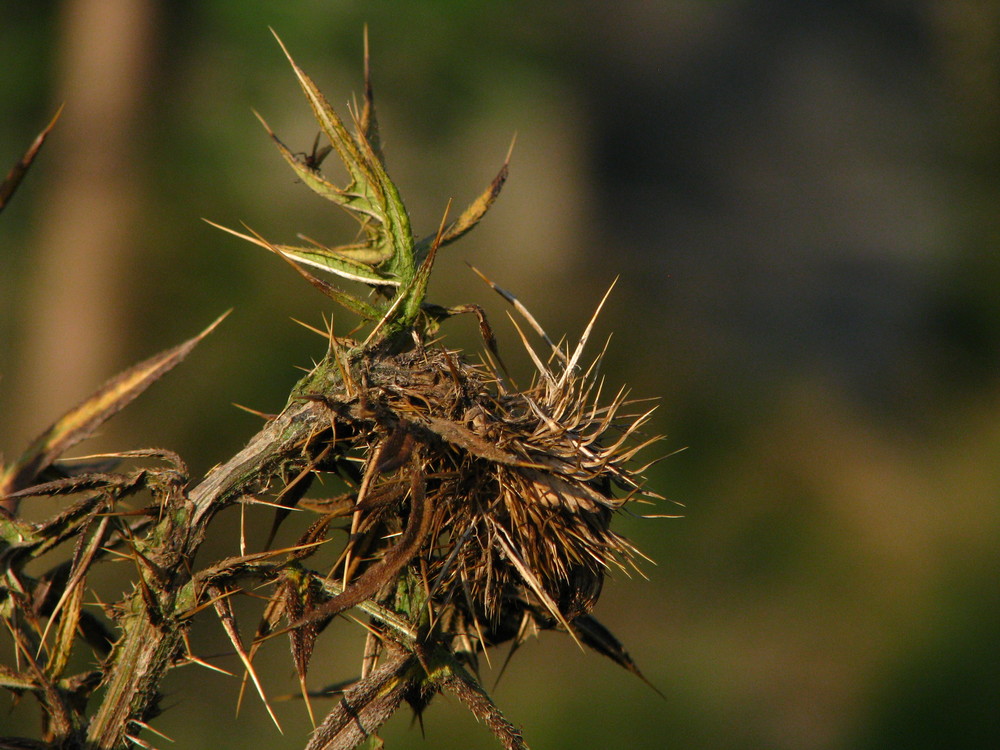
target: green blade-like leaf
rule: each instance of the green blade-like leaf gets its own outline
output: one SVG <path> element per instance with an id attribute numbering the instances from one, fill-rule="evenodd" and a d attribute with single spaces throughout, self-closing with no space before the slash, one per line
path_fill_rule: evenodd
<path id="1" fill-rule="evenodd" d="M 400 295 L 405 295 L 403 315 L 401 316 L 403 325 L 409 325 L 417 318 L 426 295 L 426 290 L 430 275 L 445 228 L 448 210 L 451 204 L 449 200 L 438 232 L 406 290 L 400 291 Z"/>
<path id="2" fill-rule="evenodd" d="M 406 210 L 396 187 L 385 171 L 374 106 L 366 31 L 365 40 L 365 94 L 360 113 L 356 104 L 351 111 L 356 132 L 350 131 L 309 76 L 298 66 L 283 43 L 275 36 L 287 58 L 321 128 L 347 170 L 348 183 L 340 187 L 318 171 L 322 151 L 314 144 L 311 156 L 300 156 L 284 145 L 259 114 L 263 126 L 281 154 L 302 181 L 314 192 L 349 211 L 359 221 L 364 237 L 363 241 L 330 248 L 317 242 L 311 247 L 271 244 L 259 237 L 255 239 L 234 231 L 229 232 L 281 254 L 287 260 L 294 260 L 300 273 L 336 301 L 369 320 L 379 321 L 362 346 L 376 346 L 429 318 L 421 312 L 435 255 L 438 247 L 456 240 L 474 227 L 494 203 L 506 179 L 510 153 L 497 176 L 472 204 L 451 223 L 443 223 L 436 234 L 415 244 Z M 373 308 L 304 272 L 302 264 L 377 288 L 387 296 L 396 288 L 388 304 L 381 309 Z"/>
<path id="3" fill-rule="evenodd" d="M 361 299 L 344 291 L 324 280 L 310 273 L 286 253 L 281 252 L 282 257 L 293 266 L 298 273 L 323 293 L 349 311 L 368 321 L 376 321 L 382 316 L 382 312 L 377 308 Z"/>
<path id="4" fill-rule="evenodd" d="M 372 248 L 366 243 L 353 243 L 328 247 L 305 235 L 300 234 L 299 237 L 311 243 L 311 247 L 302 248 L 306 252 L 311 251 L 337 258 L 343 258 L 353 262 L 369 265 L 376 265 L 385 259 L 382 252 Z M 398 280 L 390 280 L 392 285 L 398 286 Z"/>
<path id="5" fill-rule="evenodd" d="M 325 97 L 311 79 L 296 63 L 279 37 L 275 36 L 292 67 L 321 127 L 348 170 L 351 180 L 351 187 L 361 188 L 365 197 L 370 199 L 379 186 L 358 144 L 348 131 L 339 117 L 329 104 Z"/>
<path id="6" fill-rule="evenodd" d="M 300 262 L 341 276 L 350 280 L 358 281 L 374 286 L 399 286 L 399 281 L 384 277 L 368 265 L 347 256 L 342 256 L 334 249 L 284 245 L 276 245 L 266 240 L 255 232 L 251 236 L 216 223 L 207 219 L 202 220 L 216 228 L 264 248 L 282 257 L 295 259 Z"/>
<path id="7" fill-rule="evenodd" d="M 351 136 L 342 121 L 310 78 L 296 64 L 279 38 L 278 40 L 292 67 L 320 125 L 344 163 L 350 177 L 350 183 L 342 192 L 347 200 L 343 203 L 351 209 L 366 214 L 374 220 L 363 225 L 372 248 L 384 251 L 387 257 L 383 271 L 400 279 L 402 287 L 407 284 L 415 271 L 414 244 L 407 213 L 395 186 L 386 174 L 379 155 L 365 137 L 365 126 L 359 124 L 359 134 Z M 366 129 L 371 130 L 371 114 Z M 328 189 L 324 186 L 325 195 L 330 196 Z"/>
<path id="8" fill-rule="evenodd" d="M 400 281 L 373 270 L 371 266 L 347 256 L 342 255 L 335 249 L 282 245 L 275 245 L 278 251 L 303 263 L 340 276 L 347 279 L 364 283 L 373 286 L 389 286 L 396 287 L 400 286 Z"/>
<path id="9" fill-rule="evenodd" d="M 346 189 L 341 189 L 328 180 L 313 166 L 308 162 L 295 154 L 280 140 L 260 114 L 254 112 L 283 157 L 295 171 L 301 180 L 311 189 L 319 195 L 354 212 L 365 214 L 379 221 L 381 220 L 381 214 L 372 208 L 370 203 L 364 196 L 353 193 Z"/>

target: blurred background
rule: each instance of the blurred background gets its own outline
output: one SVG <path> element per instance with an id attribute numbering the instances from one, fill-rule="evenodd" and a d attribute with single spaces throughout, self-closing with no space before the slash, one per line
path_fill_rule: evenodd
<path id="1" fill-rule="evenodd" d="M 208 0 L 2 0 L 0 15 L 0 171 L 12 165 L 62 102 L 66 111 L 0 222 L 0 452 L 12 459 L 47 424 L 124 367 L 192 336 L 227 308 L 235 311 L 185 362 L 102 430 L 81 452 L 159 446 L 180 451 L 198 475 L 240 448 L 260 423 L 231 402 L 277 413 L 299 373 L 325 346 L 291 318 L 319 325 L 332 306 L 275 258 L 200 221 L 248 225 L 274 241 L 292 241 L 297 231 L 335 245 L 353 235 L 351 221 L 297 183 L 250 111 L 256 108 L 293 150 L 310 151 L 316 126 L 269 25 L 342 113 L 362 88 L 362 27 L 369 24 L 376 97 L 388 163 L 419 235 L 433 231 L 450 196 L 463 206 L 490 182 L 517 132 L 508 186 L 481 226 L 439 260 L 432 301 L 486 305 L 505 353 L 528 373 L 503 303 L 466 268 L 468 261 L 517 294 L 552 335 L 579 336 L 604 290 L 621 277 L 598 324 L 593 353 L 612 332 L 605 365 L 610 384 L 662 399 L 651 429 L 667 434 L 661 453 L 683 449 L 650 471 L 651 486 L 684 507 L 682 520 L 621 519 L 618 527 L 654 559 L 646 581 L 617 576 L 594 613 L 622 640 L 664 699 L 615 665 L 550 632 L 519 651 L 492 695 L 538 748 L 982 748 L 1000 743 L 1000 463 L 1000 202 L 1000 2 L 996 0 L 695 0 L 537 3 Z M 160 728 L 182 747 L 301 747 L 309 726 L 301 703 L 277 703 L 285 734 L 279 735 L 253 698 L 232 723 L 239 680 L 187 667 L 169 676 Z M 453 698 L 438 698 L 424 717 L 424 736 L 402 711 L 383 732 L 388 747 L 491 748 L 495 741 Z M 361 629 L 343 621 L 323 636 L 310 675 L 316 687 L 356 675 Z M 263 661 L 271 695 L 296 692 L 292 661 L 279 645 Z M 218 623 L 207 617 L 195 631 L 202 656 L 227 651 Z M 455 319 L 444 328 L 451 344 L 480 350 L 475 321 Z M 34 731 L 31 711 L 1 709 L 0 734 Z M 223 518 L 220 544 L 232 554 L 236 537 Z M 347 314 L 333 310 L 340 333 L 352 327 Z"/>

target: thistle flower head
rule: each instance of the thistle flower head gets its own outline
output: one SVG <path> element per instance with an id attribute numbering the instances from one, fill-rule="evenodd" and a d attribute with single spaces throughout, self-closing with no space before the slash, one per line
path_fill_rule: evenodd
<path id="1" fill-rule="evenodd" d="M 377 694 L 365 704 L 374 712 L 377 701 L 408 699 L 418 711 L 440 689 L 482 691 L 464 668 L 477 669 L 479 653 L 506 640 L 518 645 L 533 630 L 558 628 L 637 674 L 638 670 L 621 644 L 591 616 L 608 572 L 633 567 L 638 550 L 610 528 L 614 514 L 631 501 L 654 497 L 631 460 L 650 440 L 639 437 L 650 413 L 622 391 L 609 398 L 603 395 L 599 356 L 587 369 L 579 365 L 593 319 L 575 349 L 554 345 L 520 303 L 490 281 L 486 281 L 515 305 L 552 349 L 545 363 L 520 334 L 537 369 L 529 387 L 520 390 L 508 383 L 491 330 L 481 310 L 474 305 L 446 308 L 424 302 L 427 282 L 437 250 L 472 229 L 490 208 L 507 176 L 506 162 L 488 188 L 453 222 L 443 220 L 436 233 L 415 242 L 402 201 L 381 163 L 370 83 L 351 135 L 307 75 L 291 63 L 331 148 L 347 166 L 350 182 L 338 188 L 319 173 L 320 156 L 299 157 L 268 132 L 304 184 L 358 217 L 365 241 L 335 248 L 282 245 L 236 233 L 281 255 L 316 287 L 372 324 L 364 341 L 347 342 L 330 335 L 330 354 L 295 388 L 294 397 L 324 406 L 328 425 L 301 445 L 301 475 L 335 473 L 346 480 L 348 491 L 337 497 L 301 503 L 325 512 L 300 541 L 302 549 L 326 537 L 339 518 L 347 518 L 348 539 L 332 569 L 314 577 L 330 585 L 303 587 L 300 573 L 278 590 L 266 632 L 280 611 L 290 620 L 294 653 L 309 654 L 319 630 L 333 617 L 358 606 L 370 614 L 368 645 L 352 701 Z M 442 319 L 463 312 L 476 312 L 490 353 L 479 364 L 431 339 Z M 337 748 L 354 709 L 335 707 L 310 747 Z M 314 273 L 318 269 L 370 285 L 374 294 L 367 301 L 350 295 Z M 520 747 L 503 723 L 490 726 L 512 747 Z M 289 486 L 282 492 L 286 503 L 297 503 L 303 495 Z M 488 697 L 474 712 L 490 724 Z M 410 685 L 396 695 L 382 680 Z M 308 656 L 297 660 L 303 681 Z"/>

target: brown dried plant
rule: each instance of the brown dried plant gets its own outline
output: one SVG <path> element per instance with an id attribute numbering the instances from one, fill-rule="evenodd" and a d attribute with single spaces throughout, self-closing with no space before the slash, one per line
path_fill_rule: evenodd
<path id="1" fill-rule="evenodd" d="M 130 451 L 75 464 L 61 460 L 65 452 L 182 359 L 219 321 L 197 337 L 118 376 L 49 429 L 0 475 L 0 495 L 8 512 L 0 521 L 0 620 L 13 641 L 14 663 L 0 665 L 0 684 L 18 698 L 31 694 L 42 708 L 41 738 L 0 738 L 0 747 L 116 748 L 150 743 L 138 736 L 158 712 L 159 682 L 170 667 L 203 662 L 187 645 L 194 613 L 214 609 L 266 708 L 275 717 L 253 665 L 256 654 L 271 637 L 287 635 L 306 707 L 314 715 L 306 672 L 319 635 L 331 620 L 352 610 L 368 630 L 358 678 L 347 682 L 305 746 L 310 750 L 351 748 L 369 740 L 405 700 L 418 714 L 441 691 L 455 694 L 509 749 L 528 747 L 478 682 L 478 658 L 488 649 L 509 642 L 512 650 L 538 629 L 558 629 L 642 677 L 623 646 L 591 615 L 608 571 L 633 568 L 638 551 L 609 525 L 625 504 L 659 497 L 646 489 L 634 455 L 657 438 L 640 437 L 650 412 L 623 391 L 604 399 L 599 357 L 586 368 L 580 362 L 593 320 L 576 346 L 555 345 L 513 296 L 486 280 L 518 309 L 549 348 L 543 358 L 517 330 L 537 369 L 530 386 L 519 390 L 504 371 L 490 327 L 478 306 L 442 307 L 424 302 L 427 281 L 438 250 L 472 229 L 491 206 L 507 177 L 507 164 L 470 208 L 423 240 L 413 238 L 406 211 L 383 166 L 366 53 L 365 95 L 351 134 L 304 71 L 288 58 L 330 146 L 296 155 L 267 130 L 303 183 L 357 217 L 363 241 L 340 247 L 276 245 L 253 233 L 232 232 L 279 255 L 325 294 L 368 322 L 364 335 L 348 340 L 327 332 L 327 355 L 296 385 L 287 404 L 238 454 L 193 485 L 182 459 L 167 450 Z M 217 512 L 236 503 L 277 508 L 266 547 L 191 567 Z M 84 606 L 89 576 L 101 562 L 131 560 L 133 583 L 117 601 L 95 609 Z M 459 313 L 476 314 L 488 349 L 477 363 L 434 339 L 442 320 Z M 269 592 L 253 641 L 244 644 L 231 601 L 249 590 Z M 41 524 L 18 518 L 18 503 L 29 497 L 74 497 L 69 507 Z M 292 509 L 312 511 L 316 517 L 291 547 L 274 547 L 275 531 Z M 331 150 L 347 167 L 349 183 L 339 188 L 318 170 Z M 353 296 L 314 273 L 318 269 L 369 285 L 371 297 Z M 88 643 L 97 662 L 83 672 L 69 673 L 72 653 Z M 311 567 L 317 549 L 343 540 L 333 566 Z M 53 549 L 72 541 L 72 558 L 36 575 Z M 330 497 L 306 497 L 316 478 L 343 490 Z M 116 472 L 115 460 L 139 461 L 141 468 Z"/>

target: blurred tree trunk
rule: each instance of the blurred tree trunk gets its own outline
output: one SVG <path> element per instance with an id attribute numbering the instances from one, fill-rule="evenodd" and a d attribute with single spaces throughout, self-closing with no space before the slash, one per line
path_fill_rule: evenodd
<path id="1" fill-rule="evenodd" d="M 47 186 L 36 210 L 36 239 L 26 251 L 31 256 L 27 290 L 23 293 L 25 334 L 12 380 L 6 384 L 10 393 L 19 395 L 8 403 L 4 436 L 11 446 L 21 446 L 46 423 L 89 393 L 118 367 L 125 322 L 119 308 L 128 280 L 126 254 L 142 251 L 135 243 L 135 221 L 143 190 L 135 166 L 137 122 L 153 51 L 154 0 L 65 0 L 60 11 L 54 107 L 65 101 L 65 110 L 47 150 L 42 183 Z"/>

